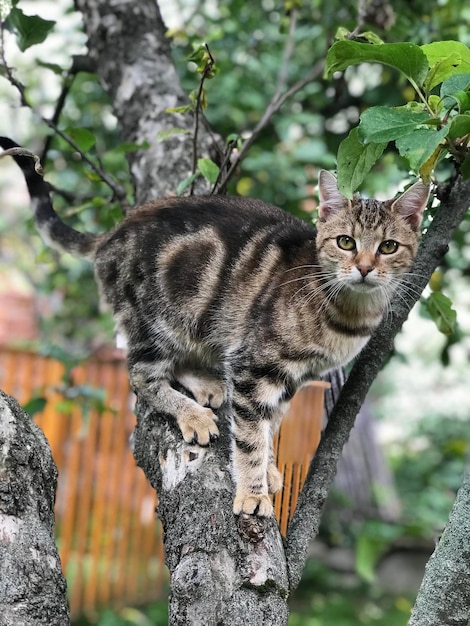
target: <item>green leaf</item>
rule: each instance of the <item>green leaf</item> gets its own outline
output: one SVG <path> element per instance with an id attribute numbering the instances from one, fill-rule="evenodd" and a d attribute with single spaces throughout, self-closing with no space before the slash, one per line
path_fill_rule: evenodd
<path id="1" fill-rule="evenodd" d="M 65 134 L 76 143 L 80 150 L 84 152 L 88 152 L 95 144 L 96 140 L 94 135 L 92 132 L 85 128 L 68 127 L 64 130 L 64 134 Z"/>
<path id="2" fill-rule="evenodd" d="M 218 178 L 220 170 L 218 166 L 209 158 L 200 158 L 197 162 L 198 168 L 203 177 L 207 180 L 212 184 L 215 184 Z"/>
<path id="3" fill-rule="evenodd" d="M 185 113 L 190 110 L 194 110 L 194 106 L 191 104 L 187 104 L 189 105 L 185 105 L 176 107 L 166 108 L 165 111 L 167 113 Z"/>
<path id="4" fill-rule="evenodd" d="M 448 109 L 453 109 L 456 105 L 461 114 L 470 109 L 470 95 L 467 91 L 461 90 L 446 96 L 443 101 L 444 106 Z"/>
<path id="5" fill-rule="evenodd" d="M 422 301 L 432 318 L 440 332 L 448 336 L 453 334 L 455 330 L 457 315 L 456 311 L 452 307 L 452 301 L 441 292 L 436 291 L 431 293 L 430 296 Z"/>
<path id="6" fill-rule="evenodd" d="M 47 403 L 46 399 L 42 397 L 36 397 L 31 399 L 25 404 L 23 406 L 24 411 L 32 417 L 37 413 L 39 413 L 43 411 Z"/>
<path id="7" fill-rule="evenodd" d="M 64 68 L 57 64 L 45 62 L 40 60 L 37 60 L 36 62 L 38 66 L 43 67 L 50 70 L 57 75 L 62 76 L 64 73 Z"/>
<path id="8" fill-rule="evenodd" d="M 444 77 L 446 78 L 454 74 L 470 72 L 470 50 L 466 45 L 461 42 L 449 40 L 451 41 L 440 41 L 420 46 L 426 57 L 431 68 L 441 63 L 445 60 L 449 58 L 453 60 L 453 69 L 448 65 L 447 67 L 448 75 Z"/>
<path id="9" fill-rule="evenodd" d="M 356 545 L 356 570 L 359 576 L 369 583 L 373 583 L 375 576 L 375 567 L 386 546 L 384 541 L 363 534 L 358 537 Z"/>
<path id="10" fill-rule="evenodd" d="M 436 86 L 454 74 L 459 66 L 461 61 L 461 56 L 457 54 L 453 54 L 438 61 L 432 66 L 424 83 L 424 90 L 428 93 Z"/>
<path id="11" fill-rule="evenodd" d="M 175 127 L 170 127 L 170 128 L 162 130 L 157 133 L 157 140 L 161 142 L 165 141 L 171 138 L 176 135 L 185 134 L 190 134 L 190 131 L 187 129 Z"/>
<path id="12" fill-rule="evenodd" d="M 181 195 L 187 187 L 189 187 L 193 182 L 200 174 L 200 172 L 196 172 L 179 183 L 176 190 L 177 195 Z"/>
<path id="13" fill-rule="evenodd" d="M 361 33 L 360 32 L 360 37 L 365 40 L 369 43 L 374 44 L 382 44 L 384 43 L 382 39 L 372 31 L 365 31 Z"/>
<path id="14" fill-rule="evenodd" d="M 130 142 L 124 142 L 120 143 L 117 147 L 109 151 L 118 154 L 123 154 L 148 149 L 151 145 L 146 141 L 140 143 Z"/>
<path id="15" fill-rule="evenodd" d="M 327 55 L 325 69 L 326 77 L 331 77 L 334 72 L 343 70 L 350 66 L 359 64 L 364 62 L 384 64 L 395 68 L 402 72 L 407 78 L 418 85 L 423 83 L 429 70 L 427 58 L 423 51 L 417 46 L 411 43 L 369 44 L 352 41 L 338 41 L 330 48 Z"/>
<path id="16" fill-rule="evenodd" d="M 441 112 L 443 108 L 443 102 L 441 97 L 436 95 L 431 95 L 428 99 L 428 104 L 431 109 L 435 114 L 439 115 Z M 438 123 L 440 123 L 440 120 L 437 120 Z"/>
<path id="17" fill-rule="evenodd" d="M 11 11 L 8 18 L 9 21 L 17 32 L 18 38 L 18 45 L 21 51 L 24 51 L 31 46 L 43 42 L 49 33 L 55 25 L 56 21 L 45 20 L 36 15 L 32 16 L 25 15 L 21 9 L 14 7 Z"/>
<path id="18" fill-rule="evenodd" d="M 449 126 L 446 126 L 439 130 L 431 128 L 420 128 L 415 130 L 409 134 L 397 139 L 396 144 L 400 154 L 408 160 L 411 169 L 418 171 L 423 164 L 432 156 L 436 149 L 449 132 Z"/>
<path id="19" fill-rule="evenodd" d="M 359 127 L 359 137 L 364 143 L 375 142 L 387 142 L 395 140 L 410 133 L 428 120 L 429 116 L 427 113 L 419 111 L 415 112 L 404 107 L 396 108 L 381 106 L 367 108 L 362 114 Z"/>
<path id="20" fill-rule="evenodd" d="M 461 114 L 463 115 L 458 115 L 453 118 L 450 127 L 449 133 L 449 137 L 453 140 L 464 136 L 470 133 L 470 114 Z"/>
<path id="21" fill-rule="evenodd" d="M 387 143 L 369 143 L 365 145 L 360 142 L 358 135 L 358 128 L 354 128 L 350 132 L 347 138 L 340 144 L 337 156 L 338 178 L 338 183 L 339 191 L 346 197 L 351 198 L 374 164 L 380 157 L 386 147 Z"/>
<path id="22" fill-rule="evenodd" d="M 348 40 L 349 36 L 350 36 L 350 32 L 347 28 L 343 27 L 339 27 L 336 32 L 334 37 L 335 41 L 339 41 Z"/>
<path id="23" fill-rule="evenodd" d="M 449 78 L 441 85 L 440 94 L 441 98 L 444 98 L 446 96 L 452 95 L 460 91 L 467 91 L 470 85 L 470 73 L 464 73 L 462 74 L 457 74 Z"/>

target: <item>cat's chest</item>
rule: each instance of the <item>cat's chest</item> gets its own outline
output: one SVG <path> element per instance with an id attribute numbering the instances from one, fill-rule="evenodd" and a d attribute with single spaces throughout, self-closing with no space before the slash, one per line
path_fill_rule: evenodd
<path id="1" fill-rule="evenodd" d="M 315 344 L 311 346 L 310 354 L 296 358 L 285 359 L 283 364 L 285 369 L 293 379 L 302 383 L 315 377 L 329 370 L 343 366 L 352 360 L 360 352 L 367 342 L 370 337 L 346 337 L 337 335 L 329 337 L 328 345 L 323 345 Z"/>
<path id="2" fill-rule="evenodd" d="M 340 334 L 336 334 L 329 338 L 329 344 L 327 354 L 325 354 L 324 365 L 325 369 L 330 369 L 340 367 L 346 364 L 356 357 L 369 340 L 369 336 L 344 336 Z"/>

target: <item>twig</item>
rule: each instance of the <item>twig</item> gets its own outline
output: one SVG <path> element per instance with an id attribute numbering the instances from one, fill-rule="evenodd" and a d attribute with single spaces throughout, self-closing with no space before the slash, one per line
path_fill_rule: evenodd
<path id="1" fill-rule="evenodd" d="M 125 189 L 111 178 L 87 156 L 75 142 L 62 131 L 57 126 L 53 121 L 46 118 L 37 112 L 27 98 L 24 85 L 15 77 L 12 69 L 7 63 L 5 55 L 4 38 L 4 23 L 0 20 L 0 58 L 4 68 L 6 76 L 11 84 L 16 88 L 20 95 L 21 104 L 29 109 L 44 123 L 48 126 L 74 149 L 81 157 L 98 175 L 102 180 L 112 191 L 114 196 L 121 202 L 125 202 L 127 194 Z"/>
<path id="2" fill-rule="evenodd" d="M 57 125 L 59 121 L 60 117 L 68 95 L 74 80 L 74 75 L 71 75 L 69 71 L 65 78 L 63 83 L 61 92 L 57 101 L 53 116 L 50 120 L 51 124 Z M 54 135 L 48 135 L 46 138 L 41 155 L 41 161 L 45 162 Z"/>
<path id="3" fill-rule="evenodd" d="M 268 105 L 267 109 L 249 137 L 244 142 L 239 152 L 233 160 L 232 164 L 225 175 L 220 182 L 217 193 L 223 193 L 229 181 L 237 168 L 246 155 L 248 151 L 256 140 L 261 132 L 267 125 L 271 119 L 279 110 L 285 102 L 309 83 L 321 76 L 323 72 L 324 60 L 322 59 L 314 65 L 312 69 L 304 78 L 293 85 L 281 96 L 276 99 L 273 98 Z"/>
<path id="4" fill-rule="evenodd" d="M 294 50 L 295 34 L 297 23 L 297 11 L 292 9 L 289 31 L 284 48 L 280 70 L 278 76 L 275 92 L 262 117 L 250 135 L 244 142 L 238 154 L 234 155 L 232 161 L 231 165 L 225 174 L 215 186 L 211 193 L 224 193 L 227 185 L 236 170 L 261 132 L 267 125 L 271 119 L 279 110 L 285 102 L 309 83 L 319 77 L 323 73 L 324 60 L 319 61 L 303 79 L 297 82 L 284 92 L 287 81 L 289 64 Z"/>
<path id="5" fill-rule="evenodd" d="M 209 74 L 212 72 L 215 64 L 215 60 L 211 53 L 207 44 L 203 44 L 209 58 L 202 72 L 201 78 L 196 97 L 195 113 L 193 137 L 193 160 L 192 175 L 196 174 L 197 169 L 198 151 L 198 138 L 200 117 L 202 110 L 202 96 L 204 87 L 204 83 Z M 189 193 L 193 196 L 195 184 L 195 179 L 191 184 Z"/>

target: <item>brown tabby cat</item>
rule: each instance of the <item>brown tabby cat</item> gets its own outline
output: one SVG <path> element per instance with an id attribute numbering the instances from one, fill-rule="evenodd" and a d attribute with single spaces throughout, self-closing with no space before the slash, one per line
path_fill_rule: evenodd
<path id="1" fill-rule="evenodd" d="M 319 179 L 320 203 L 317 229 L 274 206 L 255 199 L 232 197 L 173 197 L 153 201 L 136 208 L 110 232 L 98 235 L 78 232 L 64 224 L 53 210 L 46 182 L 35 172 L 31 158 L 16 156 L 16 161 L 25 175 L 39 231 L 48 244 L 92 260 L 102 294 L 112 308 L 118 329 L 127 338 L 130 381 L 137 395 L 157 411 L 175 417 L 185 441 L 205 446 L 218 437 L 217 416 L 212 412 L 228 399 L 232 406 L 233 462 L 236 490 L 233 512 L 269 516 L 273 510 L 269 494 L 280 490 L 283 480 L 273 461 L 272 439 L 296 389 L 325 371 L 347 363 L 361 350 L 389 307 L 403 274 L 409 269 L 416 252 L 422 214 L 430 189 L 418 181 L 397 199 L 384 202 L 360 199 L 348 200 L 339 193 L 334 175 L 322 170 Z M 194 401 L 174 388 L 177 382 L 191 391 Z M 0 138 L 2 148 L 16 146 L 10 139 Z"/>

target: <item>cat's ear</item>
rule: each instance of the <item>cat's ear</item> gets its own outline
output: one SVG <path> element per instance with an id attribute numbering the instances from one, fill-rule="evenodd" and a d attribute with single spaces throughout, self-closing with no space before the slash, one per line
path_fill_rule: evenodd
<path id="1" fill-rule="evenodd" d="M 326 220 L 339 211 L 350 206 L 350 201 L 339 192 L 337 181 L 334 175 L 324 169 L 319 172 L 319 180 L 318 178 L 320 203 L 318 210 L 320 219 Z"/>
<path id="2" fill-rule="evenodd" d="M 422 219 L 422 215 L 427 203 L 429 197 L 430 189 L 430 185 L 425 185 L 422 181 L 418 181 L 410 187 L 393 202 L 391 210 L 395 211 L 404 218 L 414 230 L 418 230 Z"/>

